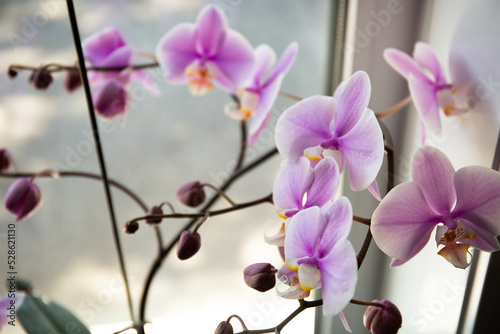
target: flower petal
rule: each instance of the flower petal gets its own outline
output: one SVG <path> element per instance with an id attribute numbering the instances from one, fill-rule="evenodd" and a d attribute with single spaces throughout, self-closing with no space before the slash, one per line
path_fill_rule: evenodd
<path id="1" fill-rule="evenodd" d="M 325 316 L 331 316 L 336 315 L 345 308 L 354 295 L 357 282 L 357 273 L 358 267 L 357 265 L 356 254 L 353 247 L 349 241 L 345 239 L 336 244 L 330 253 L 319 261 L 319 265 L 321 272 L 321 277 L 323 304 L 323 312 Z"/>
<path id="2" fill-rule="evenodd" d="M 445 154 L 436 148 L 429 146 L 425 146 L 416 151 L 413 158 L 412 165 L 412 176 L 413 180 L 420 188 L 430 208 L 441 215 L 447 215 L 451 212 L 456 200 L 455 188 L 453 183 L 455 172 L 452 164 Z"/>
<path id="3" fill-rule="evenodd" d="M 158 86 L 144 70 L 134 70 L 132 73 L 132 77 L 141 85 L 149 91 L 152 95 L 159 96 L 161 93 L 158 87 Z"/>
<path id="4" fill-rule="evenodd" d="M 318 247 L 318 255 L 320 258 L 329 254 L 339 240 L 347 238 L 351 229 L 353 216 L 351 203 L 347 197 L 342 196 L 331 204 L 325 205 L 321 210 L 326 220 L 327 224 Z"/>
<path id="5" fill-rule="evenodd" d="M 254 51 L 254 63 L 253 72 L 251 80 L 251 86 L 257 87 L 261 85 L 261 80 L 265 74 L 275 63 L 277 58 L 275 52 L 270 46 L 266 44 L 262 44 L 257 47 Z"/>
<path id="6" fill-rule="evenodd" d="M 125 67 L 130 66 L 133 53 L 132 47 L 125 46 L 115 50 L 102 62 L 100 66 L 105 67 Z M 105 71 L 99 72 L 99 79 L 114 78 L 120 74 L 121 70 L 119 71 Z"/>
<path id="7" fill-rule="evenodd" d="M 311 186 L 314 180 L 314 175 L 308 160 L 304 157 L 295 162 L 288 162 L 282 166 L 275 180 L 273 190 L 273 201 L 276 208 L 283 213 L 283 211 L 293 209 L 299 209 L 303 207 L 302 203 L 304 195 Z"/>
<path id="8" fill-rule="evenodd" d="M 346 159 L 348 168 L 351 188 L 356 191 L 362 190 L 368 187 L 375 179 L 379 171 L 383 161 L 384 153 L 384 144 L 382 132 L 379 124 L 372 110 L 366 108 L 358 122 L 348 133 L 338 139 L 340 150 Z"/>
<path id="9" fill-rule="evenodd" d="M 249 130 L 250 135 L 249 140 L 249 146 L 253 145 L 253 144 L 262 130 L 264 129 L 271 114 L 272 108 L 277 97 L 279 92 L 282 81 L 284 76 L 281 75 L 269 85 L 265 87 L 261 90 L 259 101 L 257 109 L 253 112 L 251 124 Z"/>
<path id="10" fill-rule="evenodd" d="M 179 77 L 184 78 L 186 68 L 198 58 L 195 45 L 195 26 L 190 23 L 183 23 L 174 27 L 161 38 L 156 48 L 156 56 L 161 67 L 165 71 L 173 78 Z"/>
<path id="11" fill-rule="evenodd" d="M 350 131 L 358 121 L 367 107 L 370 99 L 371 91 L 371 84 L 368 75 L 363 71 L 358 71 L 347 81 L 339 98 L 337 108 L 336 119 L 335 124 L 331 124 L 330 131 L 340 137 Z"/>
<path id="12" fill-rule="evenodd" d="M 283 76 L 287 74 L 290 68 L 293 64 L 297 55 L 298 51 L 298 42 L 292 42 L 285 50 L 281 56 L 273 71 L 269 77 L 266 81 L 265 85 L 269 84 L 277 78 L 278 76 L 283 75 Z"/>
<path id="13" fill-rule="evenodd" d="M 416 183 L 412 182 L 406 182 L 395 187 L 386 195 L 374 212 L 372 217 L 371 230 L 375 241 L 377 245 L 383 252 L 392 257 L 406 262 L 423 248 L 429 239 L 431 233 L 434 228 L 440 221 L 440 216 L 430 209 L 426 201 L 422 192 Z"/>
<path id="14" fill-rule="evenodd" d="M 85 39 L 82 43 L 82 47 L 85 58 L 89 60 L 95 66 L 101 66 L 102 62 L 115 50 L 122 47 L 127 45 L 127 43 L 124 39 L 120 32 L 114 27 L 108 27 L 93 34 Z"/>
<path id="15" fill-rule="evenodd" d="M 209 5 L 203 8 L 201 12 L 199 13 L 196 24 L 196 47 L 198 54 L 203 55 L 208 58 L 215 55 L 224 39 L 227 27 L 226 19 L 224 15 L 217 7 Z"/>
<path id="16" fill-rule="evenodd" d="M 214 82 L 218 84 L 221 88 L 231 92 L 237 93 L 237 86 L 243 84 L 249 77 L 253 73 L 251 73 L 254 61 L 253 50 L 249 42 L 239 33 L 229 29 L 224 40 L 213 60 L 211 62 L 218 68 L 215 72 Z"/>
<path id="17" fill-rule="evenodd" d="M 291 258 L 295 258 L 299 259 L 308 256 L 312 256 L 315 254 L 316 248 L 326 226 L 326 221 L 320 211 L 320 207 L 312 207 L 307 209 L 300 211 L 290 219 L 285 238 L 285 255 L 286 259 Z"/>
<path id="18" fill-rule="evenodd" d="M 413 56 L 418 65 L 429 70 L 433 74 L 435 83 L 440 84 L 446 84 L 446 78 L 442 67 L 438 59 L 434 50 L 428 44 L 421 42 L 417 42 L 414 49 Z"/>
<path id="19" fill-rule="evenodd" d="M 382 199 L 378 185 L 376 180 L 374 180 L 367 188 L 368 191 L 379 201 L 383 200 Z"/>
<path id="20" fill-rule="evenodd" d="M 472 246 L 483 251 L 492 252 L 500 249 L 500 245 L 496 236 L 493 235 L 488 232 L 472 222 L 462 218 L 459 218 L 460 222 L 467 228 L 471 229 L 476 233 L 476 237 L 473 239 L 468 239 L 464 238 L 459 240 L 459 242 L 471 245 Z"/>
<path id="21" fill-rule="evenodd" d="M 333 200 L 339 185 L 339 170 L 334 158 L 328 157 L 320 161 L 314 168 L 314 180 L 307 193 L 307 200 L 304 207 L 318 206 L 321 207 L 326 203 Z"/>
<path id="22" fill-rule="evenodd" d="M 500 235 L 500 173 L 486 167 L 480 166 L 470 166 L 459 169 L 456 173 L 454 179 L 454 183 L 457 195 L 457 202 L 452 215 L 462 217 L 468 220 L 480 228 L 495 236 Z"/>
<path id="23" fill-rule="evenodd" d="M 320 96 L 314 96 L 305 99 L 297 103 L 285 111 L 278 120 L 276 127 L 276 144 L 279 151 L 287 160 L 296 160 L 303 156 L 305 149 L 319 145 L 324 141 L 332 137 L 329 126 L 335 115 L 336 101 L 332 97 Z"/>
<path id="24" fill-rule="evenodd" d="M 335 90 L 333 96 L 334 99 L 336 99 L 336 101 L 339 101 L 341 95 L 346 84 L 346 82 L 344 81 L 340 83 Z"/>
<path id="25" fill-rule="evenodd" d="M 128 106 L 129 96 L 126 90 L 121 83 L 114 79 L 107 79 L 97 84 L 92 93 L 92 99 L 97 113 L 103 117 L 109 119 L 113 118 L 125 112 Z"/>
<path id="26" fill-rule="evenodd" d="M 405 53 L 399 50 L 391 48 L 388 48 L 384 50 L 383 56 L 387 63 L 395 70 L 405 78 L 409 79 L 410 74 L 422 80 L 430 81 L 423 72 L 416 61 L 412 57 Z"/>
<path id="27" fill-rule="evenodd" d="M 318 287 L 321 281 L 321 272 L 316 266 L 309 264 L 303 263 L 305 264 L 299 264 L 298 269 L 298 276 L 299 280 L 302 290 L 306 291 L 310 291 Z"/>
<path id="28" fill-rule="evenodd" d="M 416 76 L 410 75 L 409 79 L 409 90 L 417 110 L 421 119 L 430 130 L 432 132 L 436 134 L 440 134 L 442 129 L 439 111 L 439 105 L 436 90 L 433 84 L 426 81 L 419 80 Z"/>

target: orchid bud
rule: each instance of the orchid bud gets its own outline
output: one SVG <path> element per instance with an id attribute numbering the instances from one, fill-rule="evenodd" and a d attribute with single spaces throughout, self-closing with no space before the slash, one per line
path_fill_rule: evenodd
<path id="1" fill-rule="evenodd" d="M 30 216 L 35 210 L 41 202 L 41 194 L 39 188 L 31 181 L 33 180 L 23 177 L 16 180 L 9 188 L 5 197 L 5 207 L 12 213 L 17 216 L 16 221 L 19 221 Z"/>
<path id="2" fill-rule="evenodd" d="M 110 119 L 124 113 L 127 107 L 129 98 L 128 94 L 124 86 L 116 79 L 106 79 L 99 83 L 92 92 L 92 100 L 97 113 L 105 118 Z"/>
<path id="3" fill-rule="evenodd" d="M 399 310 L 394 304 L 387 300 L 379 301 L 375 300 L 372 302 L 381 304 L 385 307 L 372 306 L 368 306 L 364 314 L 363 321 L 365 327 L 373 334 L 396 334 L 401 327 L 402 323 L 402 316 Z"/>
<path id="4" fill-rule="evenodd" d="M 218 326 L 215 331 L 214 334 L 233 334 L 234 332 L 232 325 L 228 322 L 226 321 L 222 321 Z"/>
<path id="5" fill-rule="evenodd" d="M 139 229 L 139 225 L 137 221 L 128 221 L 124 226 L 124 228 L 123 229 L 126 234 L 133 234 Z"/>
<path id="6" fill-rule="evenodd" d="M 29 82 L 34 85 L 35 88 L 39 90 L 43 90 L 47 89 L 50 84 L 52 83 L 53 79 L 51 73 L 47 69 L 42 67 L 42 68 L 33 71 L 29 79 Z"/>
<path id="7" fill-rule="evenodd" d="M 274 287 L 276 283 L 276 275 L 277 269 L 269 263 L 255 263 L 245 268 L 244 273 L 244 280 L 247 285 L 252 288 L 258 291 L 263 292 L 267 291 Z"/>
<path id="8" fill-rule="evenodd" d="M 12 68 L 9 68 L 7 73 L 9 77 L 10 79 L 11 77 L 11 79 L 16 77 L 18 73 L 17 71 Z"/>
<path id="9" fill-rule="evenodd" d="M 177 255 L 180 260 L 185 260 L 190 258 L 196 254 L 199 250 L 201 246 L 201 238 L 198 232 L 193 232 L 186 230 L 182 232 L 182 233 L 179 239 L 177 250 Z"/>
<path id="10" fill-rule="evenodd" d="M 71 93 L 72 92 L 79 88 L 82 84 L 80 74 L 78 70 L 68 70 L 65 77 L 64 82 L 64 87 L 66 91 Z"/>
<path id="11" fill-rule="evenodd" d="M 12 159 L 10 153 L 5 149 L 0 149 L 0 172 L 2 172 L 6 170 L 10 167 L 12 163 Z"/>
<path id="12" fill-rule="evenodd" d="M 201 183 L 197 181 L 193 181 L 195 182 L 190 182 L 182 186 L 178 189 L 176 194 L 177 196 L 177 200 L 182 204 L 191 207 L 197 207 L 205 201 L 206 196 L 205 192 Z"/>
<path id="13" fill-rule="evenodd" d="M 147 216 L 152 216 L 163 215 L 163 210 L 158 206 L 154 206 L 147 212 Z M 152 225 L 156 225 L 162 222 L 162 218 L 147 218 L 146 221 L 147 224 Z"/>

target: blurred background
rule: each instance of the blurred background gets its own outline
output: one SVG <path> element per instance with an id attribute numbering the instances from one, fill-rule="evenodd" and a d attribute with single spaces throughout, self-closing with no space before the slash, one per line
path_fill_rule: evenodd
<path id="1" fill-rule="evenodd" d="M 451 51 L 471 41 L 457 39 L 457 31 L 471 31 L 498 10 L 488 7 L 494 1 L 482 1 L 472 10 L 467 1 L 360 0 L 356 1 L 298 0 L 255 1 L 233 0 L 199 1 L 191 0 L 89 1 L 75 3 L 82 39 L 110 25 L 117 28 L 135 50 L 154 53 L 157 42 L 167 31 L 180 22 L 194 22 L 199 11 L 208 3 L 216 4 L 226 13 L 230 27 L 242 33 L 254 47 L 264 43 L 269 44 L 279 56 L 289 43 L 297 40 L 299 47 L 298 58 L 282 84 L 282 91 L 303 97 L 331 93 L 342 74 L 345 79 L 360 68 L 368 72 L 372 81 L 371 109 L 379 113 L 409 94 L 405 81 L 384 63 L 382 52 L 385 47 L 395 47 L 411 54 L 415 41 L 422 40 L 433 45 L 446 69 Z M 216 89 L 201 97 L 192 97 L 186 86 L 173 86 L 165 84 L 159 70 L 149 70 L 160 89 L 161 97 L 151 96 L 138 86 L 132 86 L 132 103 L 123 120 L 100 121 L 101 137 L 109 176 L 136 191 L 149 206 L 169 200 L 179 212 L 189 212 L 175 202 L 175 190 L 193 179 L 221 185 L 233 167 L 239 145 L 239 123 L 224 115 L 223 108 L 230 100 L 228 95 Z M 17 276 L 30 280 L 35 288 L 69 309 L 96 333 L 110 333 L 128 326 L 128 313 L 101 182 L 77 178 L 45 179 L 37 179 L 43 198 L 43 206 L 30 218 L 17 224 Z M 278 298 L 275 292 L 259 293 L 247 287 L 242 280 L 242 269 L 255 262 L 270 262 L 278 267 L 282 263 L 276 249 L 264 242 L 263 235 L 275 232 L 280 222 L 271 205 L 265 205 L 210 219 L 201 229 L 202 249 L 193 259 L 181 263 L 174 255 L 165 261 L 152 285 L 146 313 L 157 333 L 212 333 L 219 322 L 231 314 L 239 314 L 250 328 L 274 327 L 297 307 L 297 302 Z M 19 171 L 34 172 L 49 168 L 100 173 L 93 143 L 83 90 L 68 94 L 63 90 L 63 74 L 54 74 L 54 82 L 45 92 L 37 91 L 28 83 L 29 72 L 12 79 L 0 74 L 0 146 L 10 149 Z M 404 317 L 402 333 L 456 333 L 459 320 L 467 317 L 461 310 L 470 270 L 458 271 L 437 255 L 432 240 L 423 252 L 401 268 L 388 269 L 390 261 L 373 243 L 362 268 L 355 298 L 366 300 L 389 298 L 399 307 Z M 76 58 L 65 2 L 61 0 L 15 1 L 2 0 L 0 4 L 0 71 L 5 72 L 10 64 L 39 65 L 49 63 L 73 64 Z M 456 168 L 472 164 L 491 165 L 500 122 L 494 110 L 498 100 L 485 104 L 476 113 L 445 120 L 445 132 L 430 141 L 449 155 Z M 143 225 L 134 236 L 121 234 L 136 312 L 145 277 L 156 254 L 156 240 L 152 229 Z M 419 144 L 419 127 L 415 109 L 411 106 L 384 121 L 393 132 L 396 143 L 396 180 L 400 182 L 408 180 L 411 157 Z M 249 201 L 269 194 L 282 159 L 276 156 L 234 184 L 227 194 L 237 202 Z M 310 308 L 297 317 L 281 333 L 344 333 L 338 317 L 329 320 Z M 278 98 L 267 129 L 248 153 L 248 163 L 274 146 L 274 125 L 278 116 L 295 101 Z M 139 207 L 122 193 L 112 190 L 119 225 L 143 213 Z M 369 217 L 376 203 L 367 192 L 353 194 L 347 188 L 344 193 L 352 199 L 355 215 Z M 351 304 L 345 311 L 354 333 L 366 333 L 361 320 L 365 308 Z M 7 226 L 15 218 L 3 209 L 0 213 L 0 247 L 5 247 Z M 169 240 L 185 222 L 163 221 L 161 227 L 165 241 Z M 356 250 L 361 247 L 367 227 L 355 225 L 351 239 Z M 496 81 L 500 66 L 485 64 L 484 79 L 491 73 Z M 0 178 L 0 195 L 4 196 L 13 179 Z M 478 275 L 484 279 L 488 258 L 483 255 Z M 483 36 L 495 36 L 495 26 L 479 30 Z M 7 273 L 5 260 L 0 260 L 0 273 Z M 6 333 L 22 333 L 18 328 L 7 328 Z M 380 179 L 381 188 L 386 179 L 383 168 Z M 221 201 L 215 208 L 226 207 Z M 0 285 L 1 296 L 7 291 Z"/>

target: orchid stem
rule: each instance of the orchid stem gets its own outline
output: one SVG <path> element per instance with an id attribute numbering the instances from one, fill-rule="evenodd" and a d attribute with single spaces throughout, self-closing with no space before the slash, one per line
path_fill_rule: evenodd
<path id="1" fill-rule="evenodd" d="M 238 159 L 236 165 L 234 169 L 236 170 L 240 169 L 244 162 L 245 156 L 248 143 L 247 142 L 247 128 L 245 119 L 240 121 L 241 144 L 239 152 Z"/>
<path id="2" fill-rule="evenodd" d="M 382 308 L 386 308 L 385 307 L 383 304 L 375 302 L 369 302 L 352 299 L 351 299 L 350 303 L 352 304 L 364 306 L 373 306 Z"/>
<path id="3" fill-rule="evenodd" d="M 303 99 L 295 95 L 291 94 L 281 91 L 279 93 L 280 96 L 293 100 L 298 101 L 304 100 Z"/>
<path id="4" fill-rule="evenodd" d="M 185 218 L 204 218 L 208 215 L 209 216 L 215 216 L 225 214 L 230 212 L 239 210 L 258 205 L 264 203 L 272 203 L 272 193 L 262 198 L 252 201 L 243 203 L 235 204 L 233 202 L 233 206 L 224 209 L 212 211 L 208 211 L 197 213 L 176 213 L 160 215 L 148 215 L 140 217 L 135 218 L 128 222 L 134 222 L 141 221 L 149 219 L 154 219 Z"/>
<path id="5" fill-rule="evenodd" d="M 365 225 L 370 226 L 371 222 L 371 219 L 359 217 L 360 216 L 353 216 L 353 220 L 357 222 L 361 223 Z"/>
<path id="6" fill-rule="evenodd" d="M 381 118 L 388 116 L 402 109 L 412 102 L 412 98 L 411 95 L 409 95 L 389 108 L 382 112 L 376 114 L 376 117 L 380 119 Z"/>
<path id="7" fill-rule="evenodd" d="M 0 177 L 14 178 L 23 177 L 33 177 L 35 174 L 37 178 L 46 177 L 54 177 L 54 173 L 62 177 L 81 177 L 88 178 L 96 180 L 102 180 L 101 176 L 97 174 L 79 171 L 56 171 L 46 170 L 44 174 L 36 175 L 40 173 L 21 172 L 9 173 L 0 173 Z M 108 179 L 109 183 L 126 194 L 132 199 L 146 212 L 148 211 L 148 208 L 144 201 L 141 200 L 137 194 L 128 188 L 124 185 L 112 179 Z"/>
<path id="8" fill-rule="evenodd" d="M 146 304 L 149 291 L 152 281 L 162 264 L 164 259 L 165 259 L 176 244 L 182 232 L 192 227 L 196 222 L 199 217 L 192 218 L 192 219 L 184 225 L 180 231 L 171 241 L 167 246 L 163 248 L 162 252 L 154 261 L 150 269 L 142 292 L 141 301 L 139 312 L 139 318 L 142 323 L 145 320 Z M 235 181 L 278 153 L 277 149 L 273 148 L 250 164 L 238 170 L 233 171 L 232 175 L 224 183 L 220 188 L 223 191 L 227 190 Z M 199 212 L 203 212 L 209 209 L 217 200 L 220 196 L 219 194 L 215 194 L 203 207 Z"/>
<path id="9" fill-rule="evenodd" d="M 205 186 L 210 188 L 214 190 L 215 191 L 228 202 L 231 204 L 229 205 L 235 206 L 234 200 L 233 202 L 225 193 L 215 186 L 211 184 L 207 183 L 205 183 L 200 186 L 206 187 Z"/>

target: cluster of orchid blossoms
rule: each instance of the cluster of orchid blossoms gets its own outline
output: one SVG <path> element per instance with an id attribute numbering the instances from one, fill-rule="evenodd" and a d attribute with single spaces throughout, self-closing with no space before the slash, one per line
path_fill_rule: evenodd
<path id="1" fill-rule="evenodd" d="M 254 263 L 244 270 L 244 282 L 262 293 L 276 287 L 277 294 L 287 299 L 299 299 L 300 305 L 297 314 L 304 309 L 321 305 L 325 316 L 339 315 L 348 331 L 349 326 L 343 310 L 350 302 L 367 306 L 363 322 L 371 333 L 396 333 L 402 325 L 402 317 L 396 306 L 387 300 L 367 302 L 353 300 L 358 274 L 372 236 L 378 247 L 393 259 L 391 266 L 399 266 L 413 258 L 428 242 L 434 229 L 439 254 L 455 267 L 465 269 L 469 264 L 469 247 L 489 252 L 500 249 L 496 236 L 500 234 L 500 172 L 481 166 L 468 166 L 456 171 L 444 153 L 431 146 L 423 146 L 413 155 L 412 180 L 394 187 L 389 180 L 387 194 L 382 198 L 376 181 L 386 153 L 390 166 L 394 167 L 393 148 L 386 144 L 378 115 L 368 108 L 371 94 L 371 84 L 367 73 L 360 71 L 338 86 L 333 96 L 314 96 L 302 99 L 283 112 L 276 125 L 275 137 L 277 150 L 285 159 L 275 179 L 272 195 L 253 202 L 234 204 L 221 189 L 195 181 L 186 184 L 176 191 L 179 202 L 189 207 L 197 207 L 206 201 L 205 187 L 211 187 L 231 204 L 230 208 L 208 212 L 209 203 L 197 214 L 176 214 L 170 202 L 148 208 L 146 216 L 133 219 L 125 224 L 125 232 L 131 234 L 138 230 L 140 220 L 156 228 L 166 218 L 191 218 L 200 219 L 193 230 L 190 224 L 177 238 L 177 256 L 182 260 L 192 258 L 202 246 L 198 228 L 211 217 L 265 202 L 272 202 L 283 224 L 275 236 L 265 236 L 265 241 L 278 247 L 284 261 L 279 269 L 268 263 Z M 109 120 L 126 112 L 129 97 L 127 90 L 133 78 L 154 93 L 159 91 L 143 69 L 159 65 L 166 74 L 166 81 L 173 84 L 188 84 L 193 96 L 203 95 L 215 86 L 229 93 L 234 101 L 225 107 L 227 115 L 242 122 L 251 119 L 247 142 L 250 147 L 265 127 L 283 80 L 296 58 L 299 46 L 291 42 L 278 61 L 274 51 L 266 44 L 254 49 L 241 34 L 229 28 L 224 14 L 214 6 L 207 6 L 201 11 L 195 24 L 185 23 L 175 26 L 158 43 L 153 64 L 135 65 L 133 58 L 138 55 L 115 28 L 108 28 L 89 37 L 83 43 L 84 54 L 91 72 L 90 81 L 94 86 L 92 95 L 96 113 Z M 454 101 L 454 95 L 459 88 L 446 80 L 443 69 L 430 46 L 420 42 L 416 46 L 413 58 L 398 50 L 388 48 L 383 55 L 389 64 L 408 80 L 410 94 L 421 119 L 424 143 L 426 129 L 438 134 L 442 129 L 440 109 L 448 116 L 463 112 L 465 108 Z M 56 173 L 49 170 L 15 180 L 5 195 L 5 207 L 20 221 L 30 216 L 41 203 L 41 193 L 34 178 Z M 355 191 L 368 190 L 380 203 L 370 219 L 354 216 L 349 198 L 339 195 L 340 176 L 344 170 L 348 171 L 350 188 Z M 70 91 L 82 84 L 75 67 L 45 66 L 33 70 L 30 80 L 36 87 L 45 89 L 52 82 L 51 71 L 66 69 L 65 85 Z M 370 226 L 365 243 L 358 255 L 348 238 L 354 220 Z M 13 160 L 7 149 L 0 149 L 0 176 L 12 175 Z M 244 333 L 252 333 L 238 316 L 231 316 L 217 327 L 216 334 L 233 333 L 232 318 L 240 320 Z M 321 288 L 321 300 L 306 301 L 312 291 Z M 157 269 L 171 248 L 161 248 Z M 289 319 L 268 331 L 279 333 Z M 9 75 L 15 76 L 20 66 L 10 66 Z M 173 214 L 164 214 L 162 207 L 168 204 Z M 147 295 L 150 279 L 145 289 Z"/>

